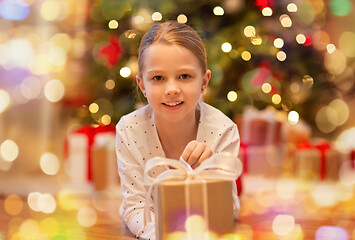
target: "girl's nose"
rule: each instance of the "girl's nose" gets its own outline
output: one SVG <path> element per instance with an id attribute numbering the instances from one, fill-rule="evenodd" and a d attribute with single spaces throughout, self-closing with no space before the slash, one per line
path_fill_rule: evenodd
<path id="1" fill-rule="evenodd" d="M 166 88 L 165 93 L 168 96 L 172 96 L 177 95 L 181 92 L 179 87 L 175 84 L 168 84 Z"/>

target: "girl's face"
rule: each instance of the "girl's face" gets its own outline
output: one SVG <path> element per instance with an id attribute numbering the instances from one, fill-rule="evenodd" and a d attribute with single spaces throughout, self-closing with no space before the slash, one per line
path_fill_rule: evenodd
<path id="1" fill-rule="evenodd" d="M 162 44 L 153 44 L 146 49 L 143 57 L 144 63 L 142 71 L 142 77 L 137 76 L 136 80 L 141 90 L 154 110 L 155 119 L 171 122 L 188 121 L 194 120 L 196 106 L 209 81 L 211 73 L 208 69 L 204 74 L 196 56 L 190 51 L 182 46 Z"/>

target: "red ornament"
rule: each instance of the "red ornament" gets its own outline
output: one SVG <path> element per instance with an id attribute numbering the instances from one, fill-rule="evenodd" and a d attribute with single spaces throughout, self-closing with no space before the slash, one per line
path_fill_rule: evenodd
<path id="1" fill-rule="evenodd" d="M 109 43 L 109 44 L 103 46 L 99 51 L 99 58 L 104 59 L 107 66 L 111 67 L 118 63 L 118 62 L 122 55 L 123 51 L 123 49 L 119 42 L 118 38 L 115 36 L 110 36 Z"/>
<path id="2" fill-rule="evenodd" d="M 272 0 L 255 0 L 255 6 L 259 8 L 260 9 L 265 9 L 263 8 L 268 7 L 272 8 L 274 4 L 274 1 Z"/>
<path id="3" fill-rule="evenodd" d="M 306 36 L 306 40 L 304 44 L 302 45 L 306 46 L 310 46 L 312 43 L 312 39 L 308 36 Z"/>

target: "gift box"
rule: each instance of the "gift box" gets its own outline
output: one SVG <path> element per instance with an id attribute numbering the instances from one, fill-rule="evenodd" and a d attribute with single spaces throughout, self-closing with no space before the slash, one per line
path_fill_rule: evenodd
<path id="1" fill-rule="evenodd" d="M 243 174 L 248 174 L 248 175 L 268 177 L 272 178 L 279 177 L 283 173 L 284 161 L 286 152 L 284 145 L 277 146 L 275 145 L 258 146 L 248 145 L 242 143 L 240 148 L 239 157 L 243 164 Z"/>
<path id="2" fill-rule="evenodd" d="M 294 158 L 294 164 L 295 176 L 299 177 L 303 179 L 312 180 L 339 180 L 339 170 L 342 162 L 340 152 L 333 148 L 329 143 L 324 141 L 314 143 L 308 142 L 299 144 L 295 153 Z"/>
<path id="3" fill-rule="evenodd" d="M 115 134 L 115 128 L 110 125 L 101 125 L 94 127 L 88 125 L 84 125 L 78 129 L 68 134 L 65 145 L 64 153 L 66 157 L 66 169 L 68 174 L 72 180 L 78 183 L 92 183 L 92 155 L 91 151 L 96 139 L 96 135 L 100 133 L 108 133 Z"/>
<path id="4" fill-rule="evenodd" d="M 235 181 L 240 175 L 242 171 L 242 165 L 238 158 L 226 153 L 218 153 L 202 162 L 196 169 L 192 169 L 188 163 L 181 159 L 180 161 L 158 157 L 149 160 L 145 167 L 145 176 L 146 180 L 150 185 L 146 199 L 145 209 L 146 223 L 150 222 L 150 209 L 154 205 L 156 232 L 156 240 L 169 239 L 176 234 L 187 237 L 187 239 L 209 239 L 208 235 L 221 235 L 233 232 L 235 214 L 239 208 L 239 201 L 236 195 L 236 186 Z M 168 169 L 157 176 L 155 174 L 156 168 L 164 166 Z"/>
<path id="5" fill-rule="evenodd" d="M 232 182 L 223 180 L 208 180 L 204 181 L 198 180 L 194 180 L 187 183 L 183 181 L 164 182 L 158 185 L 156 191 L 154 198 L 154 206 L 156 219 L 157 235 L 157 240 L 162 239 L 169 239 L 169 236 L 177 232 L 184 232 L 188 235 L 204 234 L 208 232 L 219 235 L 221 235 L 233 232 L 234 226 L 233 200 L 232 195 Z M 198 225 L 198 229 L 189 229 L 190 224 Z"/>
<path id="6" fill-rule="evenodd" d="M 92 163 L 91 168 L 93 185 L 95 190 L 101 190 L 114 189 L 119 187 L 119 177 L 117 171 L 117 161 L 115 149 L 115 134 L 111 132 L 106 133 L 98 133 L 95 137 L 95 141 L 92 148 L 91 152 L 92 156 Z"/>
<path id="7" fill-rule="evenodd" d="M 282 125 L 283 121 L 281 113 L 272 108 L 268 108 L 264 110 L 260 111 L 254 108 L 250 107 L 246 107 L 245 111 L 244 111 L 242 116 L 235 116 L 234 120 L 238 126 L 240 137 L 242 142 L 249 145 L 274 145 L 278 144 L 282 142 Z"/>

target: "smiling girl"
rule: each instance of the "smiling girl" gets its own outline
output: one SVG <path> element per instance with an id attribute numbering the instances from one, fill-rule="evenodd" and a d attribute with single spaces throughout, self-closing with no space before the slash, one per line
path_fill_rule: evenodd
<path id="1" fill-rule="evenodd" d="M 182 158 L 194 168 L 200 165 L 202 161 L 219 152 L 229 152 L 237 156 L 239 149 L 240 140 L 237 126 L 219 110 L 201 101 L 201 96 L 204 92 L 211 77 L 211 72 L 207 67 L 206 52 L 201 38 L 190 26 L 172 21 L 168 21 L 153 26 L 143 37 L 139 49 L 138 61 L 139 73 L 136 77 L 136 82 L 148 102 L 146 106 L 122 117 L 116 126 L 118 167 L 120 177 L 123 200 L 120 210 L 122 218 L 131 232 L 141 239 L 155 239 L 154 212 L 151 208 L 151 222 L 144 226 L 144 205 L 148 187 L 144 181 L 144 175 L 145 163 L 151 158 L 159 156 L 174 159 Z M 162 167 L 154 174 L 158 175 L 166 169 Z M 233 192 L 234 197 L 237 198 L 237 193 Z M 236 214 L 239 209 L 235 209 Z"/>

